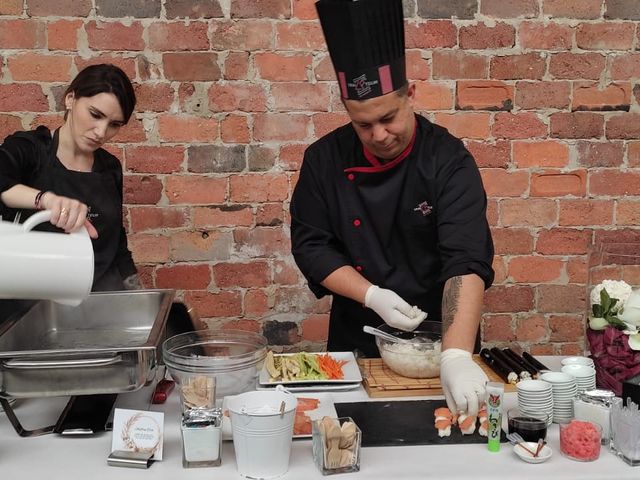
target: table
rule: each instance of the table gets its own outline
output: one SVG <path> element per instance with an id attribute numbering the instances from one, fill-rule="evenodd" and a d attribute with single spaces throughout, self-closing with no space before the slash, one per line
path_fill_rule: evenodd
<path id="1" fill-rule="evenodd" d="M 21 438 L 15 432 L 4 414 L 0 414 L 0 470 L 2 478 L 40 478 L 51 480 L 81 478 L 91 475 L 90 480 L 136 480 L 145 479 L 162 480 L 235 479 L 243 478 L 237 473 L 232 442 L 224 442 L 221 467 L 194 469 L 182 469 L 181 441 L 178 414 L 178 396 L 174 390 L 167 404 L 152 408 L 165 412 L 164 460 L 153 464 L 148 470 L 108 466 L 106 461 L 111 445 L 111 431 L 88 437 L 70 437 L 55 435 L 27 438 Z M 559 428 L 554 424 L 549 430 L 547 442 L 553 450 L 553 457 L 545 463 L 536 465 L 526 464 L 516 457 L 509 444 L 503 444 L 500 453 L 488 453 L 486 445 L 478 444 L 441 446 L 437 445 L 362 448 L 361 471 L 336 477 L 340 479 L 413 479 L 436 478 L 459 479 L 494 479 L 499 478 L 588 480 L 593 479 L 638 479 L 640 468 L 630 467 L 603 447 L 600 458 L 596 462 L 581 463 L 564 458 L 559 452 Z M 25 400 L 15 407 L 17 415 L 28 429 L 54 422 L 67 400 L 63 398 Z M 310 440 L 300 439 L 293 442 L 289 472 L 282 479 L 319 479 L 324 478 L 313 463 Z M 353 391 L 331 393 L 335 403 L 369 400 L 366 392 L 361 388 Z M 517 404 L 516 394 L 505 394 L 505 410 Z M 559 366 L 559 357 L 542 357 L 543 362 L 553 369 Z M 401 400 L 421 399 L 425 397 L 408 397 Z"/>

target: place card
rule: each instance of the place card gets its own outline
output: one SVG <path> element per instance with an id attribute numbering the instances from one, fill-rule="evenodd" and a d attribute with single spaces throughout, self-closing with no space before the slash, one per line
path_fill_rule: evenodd
<path id="1" fill-rule="evenodd" d="M 115 408 L 114 413 L 112 439 L 112 452 L 119 450 L 140 453 L 147 453 L 153 455 L 153 460 L 162 461 L 163 443 L 163 436 L 164 412 L 141 411 Z"/>

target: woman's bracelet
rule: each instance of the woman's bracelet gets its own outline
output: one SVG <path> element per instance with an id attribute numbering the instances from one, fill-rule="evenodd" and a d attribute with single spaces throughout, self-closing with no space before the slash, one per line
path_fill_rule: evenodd
<path id="1" fill-rule="evenodd" d="M 36 210 L 40 210 L 44 208 L 41 204 L 42 199 L 44 195 L 48 191 L 42 190 L 37 193 L 35 197 L 34 204 Z"/>

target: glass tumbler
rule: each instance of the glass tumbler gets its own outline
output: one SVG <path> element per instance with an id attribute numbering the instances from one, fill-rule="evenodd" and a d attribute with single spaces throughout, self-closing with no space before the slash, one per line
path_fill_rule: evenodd
<path id="1" fill-rule="evenodd" d="M 323 475 L 355 472 L 360 470 L 361 431 L 353 421 L 351 417 L 344 417 L 336 418 L 325 417 L 312 421 L 312 445 L 314 462 Z"/>

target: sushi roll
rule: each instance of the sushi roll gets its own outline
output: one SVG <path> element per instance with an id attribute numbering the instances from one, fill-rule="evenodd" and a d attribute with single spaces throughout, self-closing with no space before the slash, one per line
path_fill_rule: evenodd
<path id="1" fill-rule="evenodd" d="M 473 416 L 469 416 L 463 413 L 458 416 L 458 425 L 463 435 L 469 435 L 475 432 L 476 425 L 476 421 L 477 417 Z"/>

